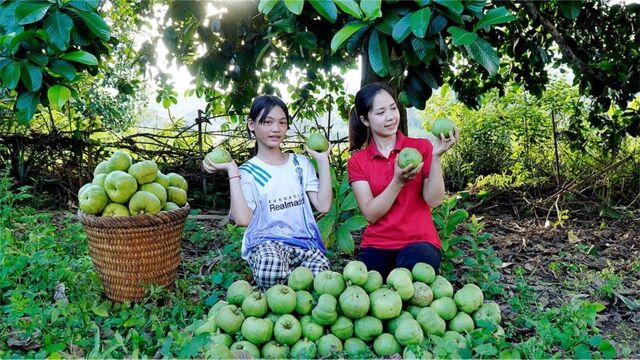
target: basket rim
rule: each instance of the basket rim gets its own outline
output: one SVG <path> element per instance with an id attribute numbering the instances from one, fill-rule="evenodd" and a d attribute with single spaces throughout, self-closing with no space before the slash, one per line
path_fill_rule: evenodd
<path id="1" fill-rule="evenodd" d="M 107 228 L 122 227 L 151 226 L 163 224 L 174 221 L 183 221 L 188 215 L 190 210 L 190 206 L 187 202 L 184 206 L 177 209 L 150 214 L 143 214 L 130 216 L 108 217 L 104 217 L 87 214 L 78 209 L 76 217 L 82 224 L 86 226 Z"/>

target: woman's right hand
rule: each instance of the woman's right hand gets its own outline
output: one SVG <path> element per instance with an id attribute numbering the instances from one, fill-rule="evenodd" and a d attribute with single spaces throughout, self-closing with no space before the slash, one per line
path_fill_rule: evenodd
<path id="1" fill-rule="evenodd" d="M 237 164 L 233 161 L 225 163 L 215 163 L 206 158 L 206 156 L 202 163 L 202 168 L 205 172 L 210 173 L 221 170 L 226 171 L 230 177 L 233 176 L 239 175 L 239 170 Z"/>
<path id="2" fill-rule="evenodd" d="M 423 161 L 415 167 L 412 164 L 404 168 L 404 169 L 399 166 L 399 157 L 396 157 L 394 168 L 394 179 L 398 184 L 403 185 L 417 176 L 421 171 L 424 164 Z"/>

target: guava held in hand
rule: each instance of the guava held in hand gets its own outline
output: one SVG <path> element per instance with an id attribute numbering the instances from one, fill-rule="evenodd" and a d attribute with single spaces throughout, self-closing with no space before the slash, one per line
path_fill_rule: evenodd
<path id="1" fill-rule="evenodd" d="M 451 120 L 447 118 L 439 118 L 435 120 L 432 124 L 431 129 L 432 134 L 439 138 L 443 135 L 446 138 L 448 138 L 450 133 L 453 133 L 455 128 L 455 123 Z"/>
<path id="2" fill-rule="evenodd" d="M 323 152 L 327 150 L 329 146 L 328 140 L 320 133 L 314 132 L 309 135 L 306 140 L 306 144 L 308 148 L 314 151 L 319 152 Z"/>
<path id="3" fill-rule="evenodd" d="M 402 149 L 398 155 L 398 162 L 399 166 L 403 169 L 410 165 L 414 168 L 418 166 L 422 162 L 423 158 L 419 151 L 414 148 L 407 147 L 407 148 Z"/>
<path id="4" fill-rule="evenodd" d="M 218 164 L 231 162 L 232 160 L 230 153 L 225 149 L 221 147 L 217 147 L 206 155 L 206 159 L 213 163 Z"/>

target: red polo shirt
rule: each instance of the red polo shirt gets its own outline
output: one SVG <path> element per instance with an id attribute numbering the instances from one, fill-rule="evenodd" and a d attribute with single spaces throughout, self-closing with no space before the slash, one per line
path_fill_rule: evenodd
<path id="1" fill-rule="evenodd" d="M 393 179 L 396 156 L 404 147 L 412 147 L 418 150 L 423 156 L 424 165 L 421 173 L 404 185 L 389 211 L 376 222 L 368 225 L 363 234 L 361 247 L 368 247 L 384 249 L 399 249 L 416 242 L 428 242 L 441 249 L 441 243 L 433 222 L 430 207 L 424 200 L 422 195 L 423 181 L 428 178 L 432 159 L 432 145 L 430 140 L 407 137 L 397 131 L 395 147 L 387 158 L 379 152 L 373 139 L 367 147 L 352 154 L 348 162 L 348 170 L 349 182 L 360 181 L 367 181 L 374 197 L 383 192 Z"/>

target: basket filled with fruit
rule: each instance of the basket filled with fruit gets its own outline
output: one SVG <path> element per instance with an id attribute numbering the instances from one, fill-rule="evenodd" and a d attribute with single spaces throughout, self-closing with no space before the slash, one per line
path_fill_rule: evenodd
<path id="1" fill-rule="evenodd" d="M 180 260 L 180 244 L 185 221 L 189 212 L 187 201 L 187 182 L 183 177 L 175 173 L 161 174 L 155 162 L 147 160 L 134 163 L 130 155 L 120 150 L 115 152 L 109 160 L 102 162 L 95 167 L 93 182 L 85 185 L 78 191 L 79 203 L 78 218 L 87 233 L 90 255 L 103 283 L 106 296 L 115 301 L 138 301 L 144 296 L 145 286 L 153 284 L 169 289 L 173 288 Z"/>

